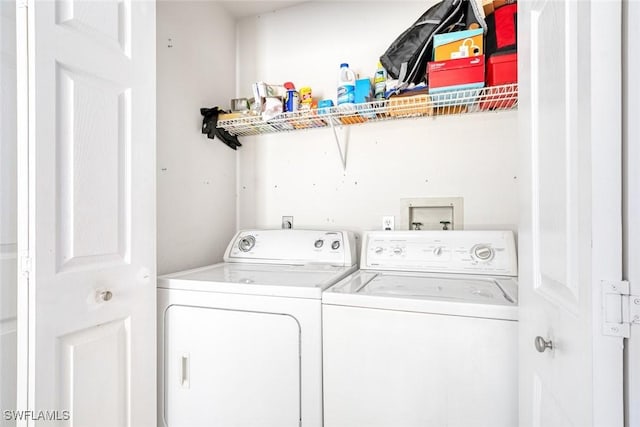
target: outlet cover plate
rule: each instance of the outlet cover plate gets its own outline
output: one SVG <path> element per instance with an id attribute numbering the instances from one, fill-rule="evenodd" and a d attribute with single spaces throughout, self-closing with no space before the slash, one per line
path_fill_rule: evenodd
<path id="1" fill-rule="evenodd" d="M 385 231 L 391 231 L 395 229 L 395 224 L 394 216 L 383 216 L 382 223 L 382 229 Z"/>
<path id="2" fill-rule="evenodd" d="M 292 229 L 293 227 L 293 216 L 282 216 L 281 228 L 284 229 Z"/>

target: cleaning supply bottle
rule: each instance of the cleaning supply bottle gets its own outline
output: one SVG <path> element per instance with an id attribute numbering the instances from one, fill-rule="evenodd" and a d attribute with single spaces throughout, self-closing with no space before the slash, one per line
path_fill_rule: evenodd
<path id="1" fill-rule="evenodd" d="M 377 67 L 374 78 L 374 86 L 375 90 L 374 92 L 374 96 L 376 100 L 383 100 L 384 98 L 387 77 L 387 73 L 383 66 L 382 66 L 381 62 L 378 62 Z"/>
<path id="2" fill-rule="evenodd" d="M 340 69 L 338 77 L 337 98 L 337 105 L 350 104 L 354 104 L 355 100 L 355 74 L 349 68 L 348 63 L 343 63 L 340 65 Z"/>

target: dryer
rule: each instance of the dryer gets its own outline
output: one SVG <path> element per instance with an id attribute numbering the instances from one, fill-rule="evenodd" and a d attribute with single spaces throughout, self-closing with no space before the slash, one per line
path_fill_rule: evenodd
<path id="1" fill-rule="evenodd" d="M 466 427 L 470 426 L 511 427 L 518 425 L 517 352 L 517 264 L 513 232 L 504 231 L 387 231 L 366 233 L 363 239 L 360 269 L 323 293 L 323 330 L 325 427 L 418 427 L 433 426 Z"/>
<path id="2" fill-rule="evenodd" d="M 159 424 L 169 427 L 200 426 L 322 427 L 322 413 L 321 292 L 357 269 L 355 236 L 345 231 L 272 230 L 245 230 L 236 234 L 228 246 L 222 263 L 163 276 L 158 279 L 159 377 Z"/>

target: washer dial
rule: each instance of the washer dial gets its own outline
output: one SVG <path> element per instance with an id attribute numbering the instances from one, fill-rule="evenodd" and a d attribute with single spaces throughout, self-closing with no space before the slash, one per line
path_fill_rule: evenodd
<path id="1" fill-rule="evenodd" d="M 487 245 L 481 244 L 482 245 L 477 245 L 472 249 L 472 253 L 473 257 L 481 261 L 488 261 L 492 259 L 494 255 L 494 251 L 491 247 Z"/>
<path id="2" fill-rule="evenodd" d="M 238 242 L 238 247 L 241 251 L 246 252 L 250 251 L 255 245 L 255 237 L 251 235 L 249 235 L 240 239 L 239 244 Z"/>
<path id="3" fill-rule="evenodd" d="M 331 247 L 334 251 L 335 250 L 339 249 L 340 245 L 340 241 L 337 240 L 332 242 Z"/>
<path id="4" fill-rule="evenodd" d="M 324 243 L 324 240 L 320 239 L 316 240 L 314 244 L 315 248 L 319 248 L 318 249 L 322 247 Z"/>

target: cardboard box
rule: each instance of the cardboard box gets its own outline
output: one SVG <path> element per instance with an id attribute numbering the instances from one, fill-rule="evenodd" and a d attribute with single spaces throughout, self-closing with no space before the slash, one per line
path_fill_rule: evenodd
<path id="1" fill-rule="evenodd" d="M 428 116 L 433 115 L 433 107 L 428 90 L 424 89 L 418 90 L 411 90 L 399 95 L 395 95 L 389 98 L 388 105 L 388 112 L 390 116 L 397 117 L 414 117 L 428 115 Z"/>
<path id="2" fill-rule="evenodd" d="M 434 42 L 434 61 L 439 61 L 480 56 L 484 53 L 483 48 L 483 28 L 474 29 L 434 35 L 433 44 Z"/>
<path id="3" fill-rule="evenodd" d="M 505 5 L 513 2 L 506 0 L 493 0 L 493 6 L 494 10 L 499 8 Z"/>
<path id="4" fill-rule="evenodd" d="M 483 8 L 485 15 L 486 16 L 487 16 L 495 11 L 494 10 L 493 0 L 483 0 L 482 3 Z"/>
<path id="5" fill-rule="evenodd" d="M 480 88 L 484 86 L 485 78 L 485 68 L 484 55 L 476 57 L 455 59 L 444 61 L 437 61 L 429 62 L 427 68 L 428 72 L 429 92 L 430 94 L 456 90 Z"/>
<path id="6" fill-rule="evenodd" d="M 370 102 L 372 95 L 372 87 L 370 79 L 366 78 L 356 80 L 355 89 L 355 103 L 363 103 Z"/>

